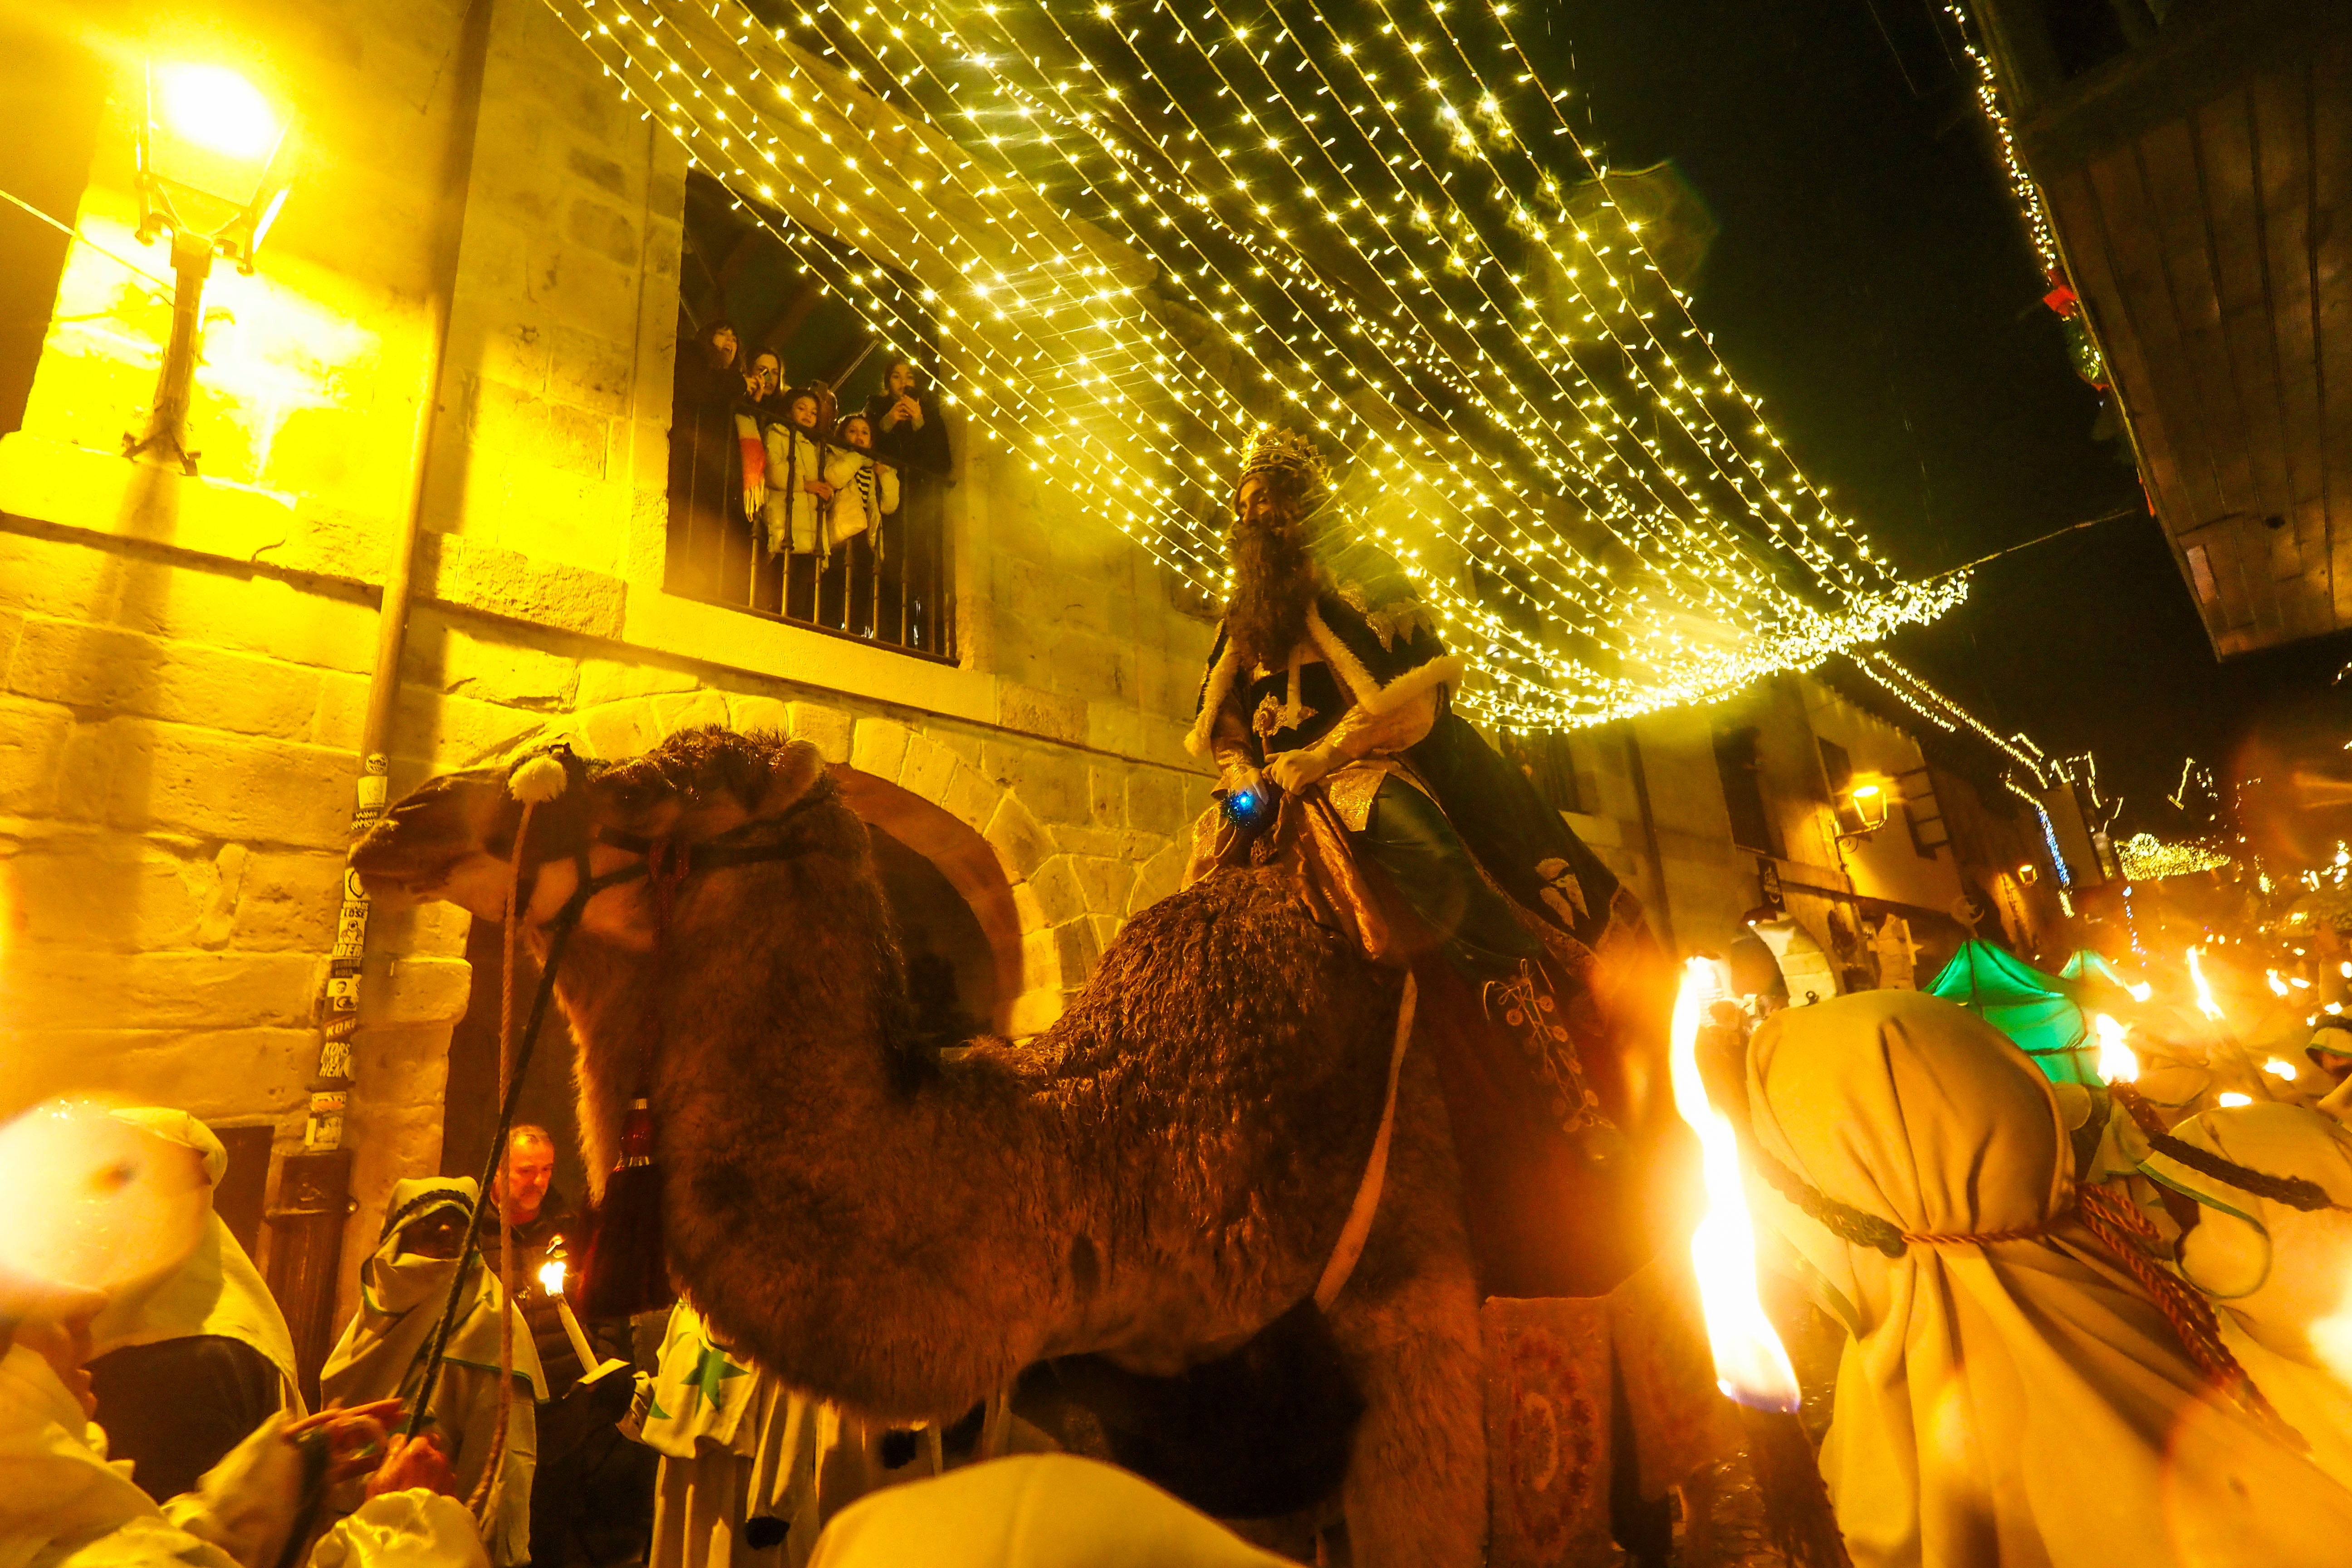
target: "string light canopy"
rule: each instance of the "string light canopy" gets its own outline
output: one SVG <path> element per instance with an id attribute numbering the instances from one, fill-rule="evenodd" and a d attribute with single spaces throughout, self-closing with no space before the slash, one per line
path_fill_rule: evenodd
<path id="1" fill-rule="evenodd" d="M 2231 864 L 2231 857 L 2213 848 L 2192 843 L 2164 843 L 2152 834 L 2144 832 L 2128 837 L 2116 847 L 2125 879 L 2135 882 L 2155 880 L 2217 869 Z"/>
<path id="2" fill-rule="evenodd" d="M 1512 33 L 1508 0 L 1327 15 L 1318 0 L 1240 5 L 1224 0 L 873 5 L 862 0 L 546 0 L 632 100 L 887 342 L 936 346 L 943 387 L 981 440 L 1028 462 L 1213 598 L 1230 582 L 1222 542 L 1233 473 L 1250 437 L 1270 424 L 1310 430 L 1340 477 L 1338 508 L 1353 545 L 1394 557 L 1483 677 L 1462 698 L 1475 716 L 1515 730 L 1574 728 L 1726 697 L 1771 671 L 1804 668 L 1943 613 L 1966 596 L 1966 577 L 1905 582 L 1798 467 L 1696 324 L 1631 184 L 1578 136 Z"/>

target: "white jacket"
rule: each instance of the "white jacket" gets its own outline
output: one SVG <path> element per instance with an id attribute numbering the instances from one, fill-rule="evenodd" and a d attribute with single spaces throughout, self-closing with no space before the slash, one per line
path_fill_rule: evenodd
<path id="1" fill-rule="evenodd" d="M 899 503 L 899 482 L 895 468 L 877 462 L 856 448 L 837 446 L 827 449 L 824 469 L 824 480 L 833 487 L 828 531 L 830 543 L 838 544 L 871 528 L 878 550 L 880 523 L 885 516 L 897 510 Z"/>
<path id="2" fill-rule="evenodd" d="M 819 498 L 804 489 L 805 482 L 827 477 L 818 445 L 810 435 L 786 424 L 771 423 L 763 430 L 763 445 L 767 456 L 766 499 L 761 512 L 767 550 L 771 554 L 799 553 L 828 554 L 831 540 L 823 524 L 825 515 Z"/>

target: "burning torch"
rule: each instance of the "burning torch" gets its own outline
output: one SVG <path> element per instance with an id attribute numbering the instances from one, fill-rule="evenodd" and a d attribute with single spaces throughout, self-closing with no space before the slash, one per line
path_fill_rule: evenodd
<path id="1" fill-rule="evenodd" d="M 1797 1414 L 1801 1397 L 1790 1358 L 1762 1305 L 1757 1281 L 1754 1232 L 1747 1203 L 1738 1134 L 1729 1118 L 1711 1103 L 1698 1061 L 1701 1030 L 1717 1027 L 1709 1014 L 1727 995 L 1717 960 L 1694 956 L 1685 965 L 1672 1023 L 1670 1077 L 1676 1109 L 1699 1140 L 1707 1210 L 1693 1235 L 1690 1250 L 1719 1390 L 1740 1409 L 1749 1458 L 1765 1503 L 1767 1529 L 1790 1563 L 1804 1568 L 1852 1568 L 1808 1436 Z"/>

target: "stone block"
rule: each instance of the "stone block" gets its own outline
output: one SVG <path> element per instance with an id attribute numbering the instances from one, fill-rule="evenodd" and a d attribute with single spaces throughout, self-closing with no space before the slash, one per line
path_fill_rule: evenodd
<path id="1" fill-rule="evenodd" d="M 1055 851 L 1053 843 L 1032 814 L 1018 798 L 1009 794 L 1002 797 L 994 814 L 982 832 L 1014 882 L 1017 905 L 1026 879 Z"/>
<path id="2" fill-rule="evenodd" d="M 715 690 L 704 689 L 693 693 L 656 697 L 650 700 L 656 722 L 663 737 L 686 730 L 709 726 L 725 728 L 729 720 L 725 694 Z"/>
<path id="3" fill-rule="evenodd" d="M 1133 862 L 1089 856 L 1069 856 L 1069 861 L 1090 914 L 1123 915 L 1137 870 Z"/>
<path id="4" fill-rule="evenodd" d="M 730 692 L 726 694 L 729 728 L 738 732 L 769 731 L 789 733 L 789 705 L 779 698 Z"/>
<path id="5" fill-rule="evenodd" d="M 575 704 L 583 710 L 623 699 L 697 690 L 701 683 L 697 676 L 689 672 L 653 664 L 592 658 L 579 660 Z"/>
<path id="6" fill-rule="evenodd" d="M 638 262 L 641 250 L 636 226 L 626 213 L 602 200 L 583 196 L 571 200 L 565 215 L 563 232 L 573 243 L 624 267 L 635 268 Z"/>
<path id="7" fill-rule="evenodd" d="M 1007 729 L 1066 742 L 1085 744 L 1087 738 L 1087 714 L 1085 703 L 1075 698 L 1007 681 L 1000 684 L 998 698 L 998 722 Z"/>
<path id="8" fill-rule="evenodd" d="M 628 178 L 621 164 L 600 153 L 575 143 L 567 149 L 564 165 L 570 174 L 593 184 L 616 197 L 625 197 L 628 194 Z"/>
<path id="9" fill-rule="evenodd" d="M 855 722 L 850 765 L 865 773 L 889 782 L 898 782 L 912 733 L 897 721 L 861 716 Z"/>
<path id="10" fill-rule="evenodd" d="M 124 953 L 45 947 L 37 961 L 10 964 L 0 977 L 1 1014 L 13 1018 L 38 1019 L 43 1029 L 206 1028 L 305 1026 L 313 1016 L 324 957 L 309 953 L 249 953 L 177 951 Z"/>
<path id="11" fill-rule="evenodd" d="M 167 719 L 224 731 L 294 739 L 308 730 L 316 703 L 318 677 L 309 670 L 194 643 L 170 643 L 110 626 L 36 616 L 28 618 L 8 678 L 14 692 L 33 699 L 114 713 Z"/>
<path id="12" fill-rule="evenodd" d="M 425 597 L 601 638 L 618 640 L 622 634 L 626 585 L 613 576 L 467 541 L 456 535 L 428 531 L 419 539 L 416 572 Z"/>
<path id="13" fill-rule="evenodd" d="M 316 1061 L 316 1032 L 310 1027 L 232 1027 L 163 1030 L 121 1028 L 71 1029 L 37 1026 L 12 1029 L 10 1052 L 0 1054 L 0 1103 L 22 1105 L 61 1093 L 120 1095 L 131 1102 L 172 1105 L 205 1119 L 244 1118 L 291 1110 L 304 1103 L 304 1085 Z"/>
<path id="14" fill-rule="evenodd" d="M 1010 884 L 1017 928 L 1022 933 L 1032 933 L 1046 928 L 1034 891 L 1024 879 Z"/>
<path id="15" fill-rule="evenodd" d="M 575 729 L 586 755 L 611 762 L 641 754 L 657 742 L 662 734 L 649 698 L 638 698 L 606 703 L 575 716 Z"/>
<path id="16" fill-rule="evenodd" d="M 555 398 L 599 416 L 619 418 L 627 413 L 632 378 L 628 347 L 608 337 L 567 327 L 552 328 L 551 364 L 547 386 Z"/>
<path id="17" fill-rule="evenodd" d="M 1036 898 L 1041 921 L 1048 926 L 1057 927 L 1089 913 L 1085 887 L 1079 879 L 1073 857 L 1057 854 L 1043 862 L 1027 880 Z"/>
<path id="18" fill-rule="evenodd" d="M 991 741 L 982 747 L 982 766 L 991 778 L 1019 798 L 1041 822 L 1055 823 L 1077 820 L 1084 815 L 1087 785 L 1086 768 L 1073 758 L 1044 748 Z"/>
<path id="19" fill-rule="evenodd" d="M 120 749 L 105 795 L 107 821 L 121 828 L 158 827 L 210 838 L 340 849 L 348 843 L 357 761 L 351 753 L 251 737 L 235 737 L 179 725 L 119 721 Z"/>
<path id="20" fill-rule="evenodd" d="M 363 976 L 360 1015 L 371 1027 L 395 1027 L 427 1025 L 452 1025 L 466 1013 L 472 980 L 471 965 L 462 959 L 430 957 L 399 957 Z"/>
<path id="21" fill-rule="evenodd" d="M 403 687 L 395 709 L 392 742 L 395 755 L 429 758 L 440 769 L 471 767 L 499 761 L 551 727 L 551 719 L 541 711 Z"/>
<path id="22" fill-rule="evenodd" d="M 905 756 L 897 783 L 923 800 L 940 802 L 955 769 L 962 764 L 954 753 L 921 734 L 909 734 Z"/>
<path id="23" fill-rule="evenodd" d="M 1129 891 L 1126 913 L 1130 918 L 1144 909 L 1179 890 L 1191 849 L 1188 841 L 1172 841 L 1139 867 Z"/>
<path id="24" fill-rule="evenodd" d="M 1123 827 L 1126 823 L 1126 797 L 1125 776 L 1127 770 L 1119 766 L 1097 764 L 1089 768 L 1087 820 L 1097 826 L 1107 827 Z"/>
<path id="25" fill-rule="evenodd" d="M 793 739 L 811 742 L 828 763 L 848 763 L 852 758 L 854 734 L 859 724 L 851 712 L 838 707 L 809 701 L 795 701 L 785 706 L 789 722 L 782 726 Z"/>
<path id="26" fill-rule="evenodd" d="M 1097 701 L 1086 705 L 1088 721 L 1086 741 L 1095 748 L 1122 756 L 1139 757 L 1147 755 L 1146 727 L 1141 714 L 1131 705 L 1121 702 Z"/>
<path id="27" fill-rule="evenodd" d="M 1103 944 L 1101 934 L 1092 920 L 1081 916 L 1055 926 L 1052 931 L 1062 984 L 1066 990 L 1077 988 L 1090 976 L 1101 955 Z"/>
<path id="28" fill-rule="evenodd" d="M 367 675 L 373 664 L 377 616 L 373 605 L 265 577 L 239 578 L 197 570 L 173 571 L 165 592 L 126 595 L 112 619 L 125 629 L 181 643 L 195 643 L 260 655 L 288 662 Z M 331 569 L 352 571 L 352 558 L 346 553 Z"/>
<path id="29" fill-rule="evenodd" d="M 295 949 L 323 952 L 331 944 L 341 904 L 342 858 L 340 853 L 286 850 L 257 850 L 249 852 L 242 879 L 231 932 L 234 944 L 244 950 Z"/>
<path id="30" fill-rule="evenodd" d="M 1205 791 L 1194 792 L 1187 787 L 1192 781 L 1155 767 L 1136 767 L 1126 772 L 1126 820 L 1134 829 L 1172 836 L 1184 833 L 1192 812 L 1188 808 L 1195 799 L 1205 807 Z"/>
<path id="31" fill-rule="evenodd" d="M 979 770 L 959 761 L 938 804 L 976 831 L 984 832 L 993 817 L 1005 792 Z"/>
<path id="32" fill-rule="evenodd" d="M 27 945 L 24 962 L 38 964 L 44 949 L 142 951 L 195 945 L 213 896 L 221 889 L 215 859 L 208 856 L 177 854 L 143 837 L 109 836 L 95 839 L 79 834 L 33 841 L 8 861 L 18 934 Z"/>
<path id="33" fill-rule="evenodd" d="M 1108 952 L 1124 924 L 1124 918 L 1119 915 L 1095 914 L 1089 917 L 1098 952 Z"/>
<path id="34" fill-rule="evenodd" d="M 0 534 L 0 607 L 72 618 L 109 619 L 121 589 L 122 573 L 107 552 L 93 547 L 13 533 Z"/>
<path id="35" fill-rule="evenodd" d="M 74 728 L 72 713 L 61 707 L 0 696 L 0 816 L 44 816 L 52 814 L 58 806 L 58 786 L 68 739 Z"/>
<path id="36" fill-rule="evenodd" d="M 556 710 L 570 707 L 579 684 L 580 666 L 574 659 L 489 629 L 480 630 L 449 623 L 438 613 L 413 617 L 402 679 L 468 699 L 539 710 Z"/>

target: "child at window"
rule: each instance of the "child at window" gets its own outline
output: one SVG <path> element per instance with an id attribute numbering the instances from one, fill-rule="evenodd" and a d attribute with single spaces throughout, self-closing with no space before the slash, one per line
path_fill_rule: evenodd
<path id="1" fill-rule="evenodd" d="M 763 433 L 769 486 L 762 515 L 770 554 L 806 553 L 828 557 L 832 540 L 825 510 L 834 500 L 834 488 L 826 482 L 818 426 L 818 398 L 814 391 L 795 388 L 786 399 L 785 422 L 767 425 Z"/>
<path id="2" fill-rule="evenodd" d="M 832 544 L 839 544 L 861 532 L 868 532 L 878 559 L 881 520 L 899 507 L 899 482 L 896 468 L 872 460 L 873 433 L 866 415 L 855 414 L 843 420 L 835 434 L 840 443 L 828 448 L 824 475 L 832 490 L 829 533 Z"/>

